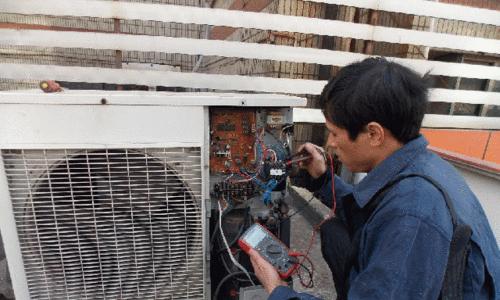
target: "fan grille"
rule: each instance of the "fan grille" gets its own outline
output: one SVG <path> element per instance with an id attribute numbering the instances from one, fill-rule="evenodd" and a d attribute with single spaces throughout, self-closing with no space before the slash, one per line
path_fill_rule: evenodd
<path id="1" fill-rule="evenodd" d="M 171 148 L 166 149 L 74 150 L 6 150 L 2 151 L 30 295 L 36 299 L 203 299 L 203 258 L 202 233 L 200 148 Z"/>

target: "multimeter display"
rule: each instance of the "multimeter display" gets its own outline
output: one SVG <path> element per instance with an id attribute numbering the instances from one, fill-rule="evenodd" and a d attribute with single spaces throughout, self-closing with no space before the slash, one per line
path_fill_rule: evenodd
<path id="1" fill-rule="evenodd" d="M 288 278 L 297 266 L 296 262 L 296 258 L 289 255 L 289 249 L 278 239 L 270 232 L 259 224 L 254 224 L 243 234 L 239 241 L 239 244 L 242 249 L 247 252 L 252 248 L 259 252 L 262 257 L 263 257 L 275 267 L 282 278 Z"/>
<path id="2" fill-rule="evenodd" d="M 245 240 L 249 246 L 253 248 L 256 248 L 259 244 L 261 242 L 266 238 L 267 234 L 261 226 L 253 226 L 244 234 L 243 238 L 247 237 L 246 238 Z"/>

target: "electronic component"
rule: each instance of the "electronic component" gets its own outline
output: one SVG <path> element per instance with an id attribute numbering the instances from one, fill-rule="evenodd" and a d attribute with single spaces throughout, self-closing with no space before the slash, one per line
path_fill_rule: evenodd
<path id="1" fill-rule="evenodd" d="M 262 225 L 256 223 L 251 226 L 241 237 L 238 241 L 241 249 L 248 253 L 251 248 L 259 252 L 261 256 L 274 266 L 280 275 L 280 277 L 284 279 L 290 276 L 298 266 L 298 261 L 296 257 L 291 255 L 290 250 L 284 244 Z"/>
<path id="2" fill-rule="evenodd" d="M 242 269 L 246 269 L 251 275 L 251 264 L 244 252 L 236 245 L 246 229 L 256 222 L 265 225 L 269 233 L 277 242 L 267 248 L 268 256 L 274 259 L 283 276 L 288 276 L 290 270 L 297 261 L 295 257 L 288 255 L 288 249 L 290 226 L 287 216 L 288 206 L 285 199 L 287 195 L 286 186 L 290 170 L 286 160 L 290 157 L 293 128 L 292 110 L 290 108 L 212 107 L 209 112 L 210 120 L 210 158 L 209 162 L 210 178 L 210 193 L 213 205 L 211 213 L 217 216 L 218 222 L 211 220 L 210 235 L 212 291 L 215 299 L 235 299 L 241 289 L 250 284 Z M 248 297 L 256 296 L 249 290 Z"/>
<path id="3" fill-rule="evenodd" d="M 211 137 L 210 146 L 210 169 L 211 173 L 237 173 L 242 168 L 252 168 L 255 161 L 255 155 L 254 151 L 256 124 L 256 111 L 252 108 L 237 109 L 231 108 L 219 108 L 211 111 L 210 118 Z"/>
<path id="4" fill-rule="evenodd" d="M 265 180 L 275 179 L 275 180 L 279 181 L 285 177 L 287 171 L 287 167 L 285 163 L 281 161 L 275 162 L 273 162 L 265 161 L 260 176 Z"/>
<path id="5" fill-rule="evenodd" d="M 267 126 L 270 128 L 276 128 L 281 126 L 285 124 L 285 115 L 280 111 L 272 111 L 268 112 L 266 120 Z"/>
<path id="6" fill-rule="evenodd" d="M 217 199 L 224 198 L 227 200 L 238 201 L 246 200 L 254 195 L 255 191 L 255 186 L 251 181 L 243 182 L 223 182 L 218 183 L 214 184 L 213 190 L 213 194 Z"/>

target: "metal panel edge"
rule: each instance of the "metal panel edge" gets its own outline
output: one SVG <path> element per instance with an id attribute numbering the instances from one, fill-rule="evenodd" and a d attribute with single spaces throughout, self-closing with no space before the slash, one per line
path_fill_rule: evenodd
<path id="1" fill-rule="evenodd" d="M 21 300 L 30 299 L 25 271 L 24 270 L 24 265 L 19 242 L 16 225 L 13 213 L 13 209 L 11 201 L 5 169 L 2 155 L 0 155 L 0 229 L 2 233 L 3 243 L 15 296 L 17 300 Z"/>
<path id="2" fill-rule="evenodd" d="M 143 106 L 267 106 L 305 106 L 308 101 L 304 98 L 293 96 L 277 94 L 211 93 L 199 92 L 201 93 L 180 93 L 158 92 L 130 91 L 84 91 L 68 90 L 61 93 L 46 94 L 39 90 L 31 90 L 27 91 L 14 91 L 0 92 L 0 104 L 23 104 L 46 105 L 103 105 L 103 101 L 106 105 L 115 105 L 130 106 L 134 105 Z"/>
<path id="3" fill-rule="evenodd" d="M 210 133 L 209 108 L 205 106 L 203 114 L 204 116 L 204 142 L 201 148 L 202 184 L 202 222 L 204 222 L 202 227 L 203 235 L 203 252 L 206 258 L 203 260 L 204 276 L 206 280 L 204 283 L 204 299 L 211 299 L 210 261 L 209 232 L 209 224 L 211 203 L 210 198 L 209 169 Z"/>

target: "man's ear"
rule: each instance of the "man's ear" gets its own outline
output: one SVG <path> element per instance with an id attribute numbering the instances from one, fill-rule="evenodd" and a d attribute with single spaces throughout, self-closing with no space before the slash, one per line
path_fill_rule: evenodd
<path id="1" fill-rule="evenodd" d="M 377 122 L 371 122 L 366 125 L 366 132 L 367 132 L 370 145 L 375 146 L 379 146 L 383 144 L 386 137 L 385 136 L 385 132 L 383 127 Z"/>

